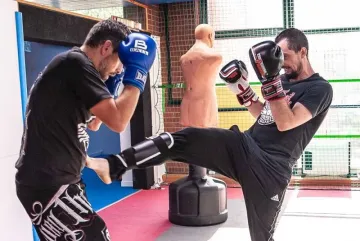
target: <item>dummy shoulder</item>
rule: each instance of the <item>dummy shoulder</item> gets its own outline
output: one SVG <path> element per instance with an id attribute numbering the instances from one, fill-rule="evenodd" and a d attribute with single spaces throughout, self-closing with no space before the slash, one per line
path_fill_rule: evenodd
<path id="1" fill-rule="evenodd" d="M 205 59 L 212 60 L 212 61 L 221 63 L 223 59 L 222 55 L 219 53 L 215 51 L 204 51 L 203 54 L 203 56 Z"/>

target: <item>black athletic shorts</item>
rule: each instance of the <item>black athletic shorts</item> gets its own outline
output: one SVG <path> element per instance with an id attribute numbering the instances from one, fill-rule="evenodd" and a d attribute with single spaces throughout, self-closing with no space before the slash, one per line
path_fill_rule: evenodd
<path id="1" fill-rule="evenodd" d="M 33 224 L 41 241 L 55 240 L 60 241 L 74 240 L 81 241 L 110 241 L 110 236 L 105 223 L 92 208 L 87 198 L 85 191 L 85 185 L 81 182 L 75 184 L 65 185 L 55 188 L 28 187 L 20 184 L 16 184 L 17 196 L 25 209 Z"/>
<path id="2" fill-rule="evenodd" d="M 170 150 L 170 159 L 207 168 L 238 181 L 241 184 L 247 209 L 248 222 L 252 241 L 272 241 L 276 223 L 287 187 L 288 181 L 279 177 L 287 176 L 291 177 L 291 170 L 282 171 L 277 170 L 273 165 L 268 165 L 271 161 L 275 162 L 278 160 L 270 160 L 263 157 L 256 144 L 251 142 L 247 136 L 239 130 L 237 126 L 234 126 L 229 129 L 211 128 L 187 128 L 172 134 L 174 141 L 174 145 Z"/>

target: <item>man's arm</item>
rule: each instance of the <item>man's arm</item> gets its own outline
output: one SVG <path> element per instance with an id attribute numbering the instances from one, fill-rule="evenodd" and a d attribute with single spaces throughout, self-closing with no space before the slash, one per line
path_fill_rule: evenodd
<path id="1" fill-rule="evenodd" d="M 123 90 L 122 94 L 115 100 L 112 98 L 105 99 L 101 101 L 97 104 L 91 108 L 91 112 L 96 116 L 106 125 L 112 130 L 116 132 L 120 132 L 124 131 L 130 120 L 136 108 L 140 94 L 140 90 L 136 87 L 130 85 L 126 85 Z"/>
<path id="2" fill-rule="evenodd" d="M 272 114 L 275 122 L 279 131 L 286 131 L 297 127 L 305 123 L 310 120 L 325 109 L 329 107 L 332 101 L 333 95 L 333 91 L 331 85 L 327 83 L 315 85 L 308 89 L 292 108 L 290 109 L 288 102 L 285 98 L 276 99 L 269 101 Z"/>
<path id="3" fill-rule="evenodd" d="M 311 113 L 305 106 L 300 103 L 296 103 L 292 109 L 291 110 L 285 98 L 281 98 L 283 99 L 278 99 L 270 101 L 270 108 L 275 122 L 279 131 L 286 131 L 292 129 L 305 123 L 311 119 L 313 117 Z"/>
<path id="4" fill-rule="evenodd" d="M 115 100 L 112 98 L 102 98 L 101 100 L 90 106 L 90 111 L 112 130 L 116 132 L 122 132 L 128 124 L 136 108 L 140 94 L 140 93 L 144 91 L 146 81 L 148 77 L 148 73 L 154 61 L 156 54 L 156 45 L 155 40 L 143 34 L 137 33 L 132 33 L 125 40 L 121 42 L 118 51 L 119 57 L 125 69 L 124 75 L 122 81 L 124 88 L 121 95 Z M 146 51 L 139 49 L 138 43 L 140 43 L 141 47 L 145 47 Z"/>
<path id="5" fill-rule="evenodd" d="M 96 69 L 90 64 L 78 60 L 78 56 L 74 56 L 75 60 L 73 64 L 74 68 L 74 81 L 71 83 L 77 96 L 81 99 L 85 106 L 89 109 L 92 114 L 96 116 L 98 120 L 98 125 L 102 122 L 115 132 L 122 132 L 126 127 L 136 107 L 139 98 L 140 92 L 139 88 L 129 84 L 125 86 L 123 93 L 115 101 L 112 97 L 103 81 L 101 79 Z M 90 126 L 89 129 L 98 129 L 95 123 L 94 126 Z"/>
<path id="6" fill-rule="evenodd" d="M 255 101 L 257 102 L 253 102 L 250 106 L 247 107 L 248 110 L 255 119 L 257 119 L 260 115 L 264 105 L 265 104 L 260 101 Z"/>
<path id="7" fill-rule="evenodd" d="M 92 119 L 90 123 L 88 123 L 87 127 L 92 131 L 98 131 L 102 123 L 102 122 L 99 118 L 95 117 L 96 118 Z"/>

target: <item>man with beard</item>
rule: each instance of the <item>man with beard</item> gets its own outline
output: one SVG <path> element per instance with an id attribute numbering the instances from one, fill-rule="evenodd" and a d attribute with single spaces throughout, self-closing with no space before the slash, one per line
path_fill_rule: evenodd
<path id="1" fill-rule="evenodd" d="M 216 128 L 189 128 L 173 133 L 164 133 L 150 138 L 124 151 L 118 155 L 112 155 L 105 159 L 92 160 L 89 167 L 94 169 L 104 181 L 109 177 L 115 179 L 127 170 L 138 167 L 145 167 L 159 164 L 169 159 L 200 166 L 210 169 L 236 180 L 241 184 L 247 210 L 249 229 L 252 241 L 274 241 L 273 236 L 277 220 L 286 190 L 291 178 L 293 166 L 313 137 L 326 116 L 332 101 L 333 95 L 332 87 L 328 82 L 312 69 L 308 56 L 309 45 L 306 37 L 299 29 L 291 28 L 283 31 L 272 41 L 265 41 L 257 44 L 250 48 L 249 55 L 253 67 L 257 76 L 261 83 L 261 94 L 266 102 L 261 102 L 256 94 L 249 85 L 247 68 L 243 62 L 235 59 L 226 64 L 220 71 L 220 76 L 237 98 L 240 104 L 246 107 L 256 120 L 250 129 L 242 132 L 236 125 L 232 126 L 229 130 Z M 285 69 L 285 75 L 280 75 L 281 68 Z"/>
<path id="2" fill-rule="evenodd" d="M 143 92 L 148 73 L 154 61 L 156 52 L 156 44 L 154 40 L 145 34 L 131 32 L 124 24 L 110 20 L 104 20 L 95 24 L 89 32 L 82 46 L 73 48 L 54 57 L 38 77 L 31 89 L 26 110 L 26 120 L 19 158 L 16 164 L 16 183 L 17 195 L 35 227 L 41 240 L 88 240 L 99 241 L 110 240 L 106 225 L 100 216 L 92 209 L 85 192 L 85 186 L 81 179 L 81 172 L 85 165 L 90 136 L 85 132 L 87 128 L 97 131 L 102 122 L 115 132 L 122 132 L 128 124 L 135 110 L 141 92 Z M 122 82 L 124 86 L 121 96 L 117 97 L 118 86 Z M 124 75 L 119 75 L 124 66 Z"/>

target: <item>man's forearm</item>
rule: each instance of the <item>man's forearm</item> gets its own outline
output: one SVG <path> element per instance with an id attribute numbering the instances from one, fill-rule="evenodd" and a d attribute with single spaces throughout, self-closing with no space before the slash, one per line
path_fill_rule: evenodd
<path id="1" fill-rule="evenodd" d="M 96 117 L 88 124 L 88 128 L 93 131 L 95 131 L 99 130 L 100 126 L 101 126 L 102 122 L 98 117 Z"/>
<path id="2" fill-rule="evenodd" d="M 254 102 L 248 107 L 247 108 L 248 110 L 255 119 L 257 119 L 260 115 L 264 105 L 261 101 L 256 101 L 258 102 Z"/>
<path id="3" fill-rule="evenodd" d="M 130 121 L 130 120 L 133 115 L 137 105 L 139 99 L 140 93 L 139 89 L 133 86 L 127 85 L 129 86 L 125 86 L 121 94 L 115 101 L 117 109 L 118 110 L 121 121 L 124 125 L 127 125 Z"/>
<path id="4" fill-rule="evenodd" d="M 295 116 L 292 110 L 288 104 L 285 97 L 280 99 L 274 100 L 269 101 L 270 105 L 271 112 L 275 122 L 280 132 L 281 131 L 285 131 L 292 128 L 294 122 Z"/>

